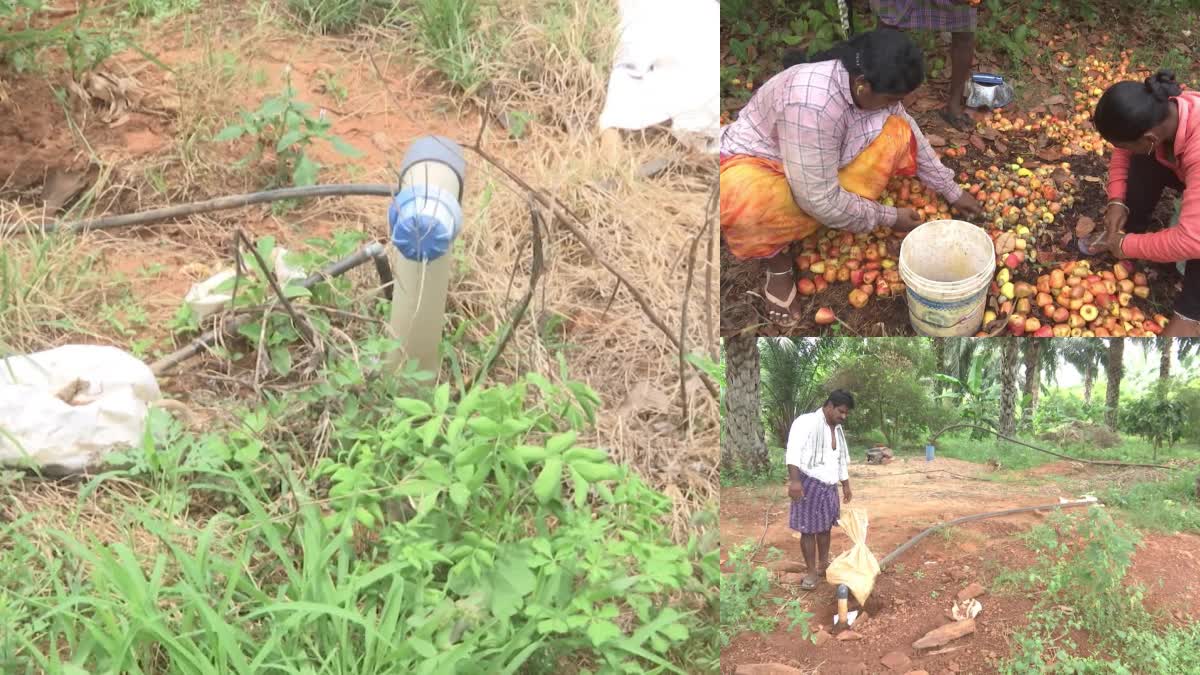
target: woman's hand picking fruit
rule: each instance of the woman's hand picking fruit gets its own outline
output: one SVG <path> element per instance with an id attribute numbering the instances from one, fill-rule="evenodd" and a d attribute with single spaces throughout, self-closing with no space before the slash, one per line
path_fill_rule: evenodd
<path id="1" fill-rule="evenodd" d="M 915 210 L 911 208 L 898 208 L 897 220 L 893 228 L 894 231 L 906 232 L 911 230 L 922 224 L 923 220 L 919 213 Z"/>
<path id="2" fill-rule="evenodd" d="M 964 191 L 961 196 L 952 206 L 955 209 L 964 214 L 974 216 L 982 215 L 982 208 L 979 202 L 969 193 Z"/>

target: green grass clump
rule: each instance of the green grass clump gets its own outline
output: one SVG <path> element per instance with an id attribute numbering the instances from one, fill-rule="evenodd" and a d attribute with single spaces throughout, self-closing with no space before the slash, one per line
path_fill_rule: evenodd
<path id="1" fill-rule="evenodd" d="M 1001 586 L 1014 585 L 1032 593 L 1038 599 L 1027 626 L 1014 635 L 1014 653 L 999 669 L 1005 674 L 1047 673 L 1053 660 L 1053 672 L 1078 673 L 1197 673 L 1195 654 L 1200 647 L 1200 624 L 1165 628 L 1142 604 L 1144 589 L 1126 582 L 1138 536 L 1134 530 L 1117 522 L 1100 507 L 1091 507 L 1086 514 L 1056 513 L 1024 537 L 1035 556 L 1035 563 L 1027 569 L 1005 573 L 998 582 Z M 1090 633 L 1096 652 L 1104 658 L 1080 654 L 1072 632 L 1081 630 Z"/>
<path id="2" fill-rule="evenodd" d="M 601 450 L 578 445 L 578 435 L 592 424 L 598 398 L 570 379 L 558 385 L 535 373 L 510 384 L 453 392 L 449 383 L 430 388 L 416 372 L 397 378 L 369 377 L 350 356 L 334 360 L 309 389 L 276 395 L 240 414 L 242 422 L 230 431 L 194 435 L 157 410 L 143 446 L 110 458 L 122 467 L 98 477 L 81 489 L 81 500 L 113 481 L 147 496 L 112 514 L 127 529 L 115 538 L 35 526 L 28 516 L 0 531 L 0 661 L 4 672 L 237 673 L 478 673 L 553 672 L 568 664 L 611 672 L 703 673 L 717 669 L 715 588 L 719 582 L 715 530 L 695 522 L 696 535 L 680 546 L 670 539 L 671 502 Z M 370 338 L 359 353 L 366 361 L 383 356 L 392 343 Z M 19 485 L 5 487 L 12 502 L 23 498 Z"/>
<path id="3" fill-rule="evenodd" d="M 1103 494 L 1102 499 L 1107 504 L 1121 509 L 1124 519 L 1135 527 L 1172 533 L 1181 531 L 1200 532 L 1200 506 L 1195 497 L 1196 474 L 1190 472 L 1180 472 L 1167 480 L 1141 483 L 1126 487 L 1113 487 Z"/>

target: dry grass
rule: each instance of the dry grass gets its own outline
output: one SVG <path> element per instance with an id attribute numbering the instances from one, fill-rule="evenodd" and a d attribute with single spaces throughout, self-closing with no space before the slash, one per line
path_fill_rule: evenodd
<path id="1" fill-rule="evenodd" d="M 716 179 L 716 160 L 691 154 L 660 134 L 635 135 L 616 158 L 602 153 L 594 124 L 603 104 L 615 26 L 615 8 L 610 2 L 545 3 L 524 0 L 482 13 L 477 46 L 488 85 L 468 97 L 454 92 L 431 73 L 424 79 L 402 76 L 420 56 L 399 45 L 418 45 L 410 26 L 364 28 L 351 37 L 316 37 L 292 32 L 273 5 L 220 4 L 172 21 L 142 41 L 176 69 L 159 81 L 132 58 L 120 60 L 152 88 L 181 95 L 166 148 L 148 157 L 97 154 L 102 176 L 89 214 L 135 210 L 254 189 L 254 175 L 232 169 L 233 150 L 207 141 L 222 125 L 280 89 L 278 75 L 287 63 L 308 53 L 343 56 L 350 95 L 334 129 L 378 115 L 401 122 L 427 122 L 441 130 L 450 123 L 433 115 L 459 116 L 457 141 L 473 143 L 483 101 L 491 96 L 493 113 L 527 113 L 533 120 L 525 137 L 515 141 L 492 119 L 482 145 L 533 186 L 555 196 L 581 217 L 585 234 L 608 261 L 620 268 L 650 301 L 656 313 L 677 333 L 686 278 L 688 245 L 705 224 L 705 206 Z M 592 385 L 605 401 L 593 442 L 609 448 L 677 501 L 676 533 L 684 536 L 689 514 L 717 499 L 718 408 L 689 367 L 681 384 L 677 349 L 645 316 L 626 288 L 610 301 L 615 281 L 568 231 L 551 223 L 546 239 L 546 273 L 529 312 L 492 375 L 503 380 L 525 370 L 557 375 L 556 352 L 563 351 L 572 377 Z M 64 315 L 83 328 L 90 308 L 103 301 L 106 285 L 63 269 L 79 266 L 80 250 L 99 240 L 108 256 L 135 255 L 153 259 L 166 252 L 210 265 L 227 257 L 227 244 L 234 228 L 299 240 L 299 234 L 349 229 L 382 234 L 380 200 L 359 198 L 306 204 L 284 218 L 257 211 L 217 213 L 139 231 L 113 231 L 55 245 L 54 270 L 19 312 L 19 328 L 6 338 L 11 348 L 34 349 L 79 339 L 76 331 L 29 333 L 27 328 Z M 476 157 L 470 156 L 462 255 L 452 283 L 451 313 L 470 325 L 467 338 L 484 343 L 499 330 L 525 286 L 530 260 L 528 196 Z M 700 242 L 688 312 L 687 350 L 715 356 L 714 328 L 706 324 L 719 311 L 715 285 L 719 263 L 714 242 Z M 211 409 L 200 414 L 207 418 L 228 409 L 229 385 L 218 379 L 182 376 L 167 383 L 168 391 Z M 408 132 L 398 130 L 397 149 L 381 162 L 331 165 L 321 181 L 392 182 L 390 163 L 399 161 Z M 639 176 L 636 167 L 653 158 L 668 158 L 672 168 L 654 180 Z M 680 406 L 680 387 L 687 388 L 687 415 Z M 175 387 L 202 387 L 210 390 L 172 391 Z M 259 82 L 258 69 L 267 73 L 269 84 Z"/>

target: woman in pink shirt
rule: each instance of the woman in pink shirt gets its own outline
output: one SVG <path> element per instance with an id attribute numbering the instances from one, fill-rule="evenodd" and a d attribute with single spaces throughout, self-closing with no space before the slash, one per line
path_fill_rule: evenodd
<path id="1" fill-rule="evenodd" d="M 763 289 L 770 320 L 798 319 L 799 309 L 790 245 L 815 233 L 821 225 L 853 233 L 866 233 L 878 229 L 911 230 L 923 221 L 914 209 L 889 207 L 876 201 L 892 175 L 914 175 L 961 212 L 978 214 L 979 202 L 960 188 L 900 101 L 922 84 L 924 77 L 923 54 L 906 34 L 890 29 L 880 29 L 859 35 L 810 60 L 792 58 L 792 65 L 763 84 L 740 113 L 737 120 L 722 130 L 720 215 L 723 239 L 738 260 L 765 259 L 768 275 Z"/>
<path id="2" fill-rule="evenodd" d="M 1113 256 L 1164 263 L 1187 262 L 1182 291 L 1175 302 L 1175 315 L 1163 332 L 1165 336 L 1200 336 L 1200 92 L 1183 93 L 1172 72 L 1160 71 L 1143 82 L 1121 82 L 1109 88 L 1098 103 L 1092 120 L 1100 134 L 1115 147 L 1110 165 L 1108 189 L 1109 200 L 1104 219 L 1107 234 L 1106 245 Z M 1167 186 L 1182 193 L 1183 204 L 1178 226 L 1152 233 L 1148 232 L 1151 216 Z"/>

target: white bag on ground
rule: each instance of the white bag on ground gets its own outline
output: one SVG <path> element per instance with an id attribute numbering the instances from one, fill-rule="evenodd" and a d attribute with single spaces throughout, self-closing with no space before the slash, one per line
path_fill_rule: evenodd
<path id="1" fill-rule="evenodd" d="M 151 369 L 134 356 L 114 347 L 86 345 L 69 345 L 46 351 L 0 359 L 0 466 L 33 466 L 59 473 L 75 473 L 98 465 L 109 452 L 141 444 L 149 405 L 162 396 Z"/>
<path id="2" fill-rule="evenodd" d="M 604 108 L 599 119 L 600 129 L 613 128 L 635 130 L 670 121 L 673 133 L 680 142 L 702 151 L 716 154 L 720 129 L 719 97 L 720 23 L 719 3 L 715 0 L 620 0 L 621 36 L 615 57 Z"/>

